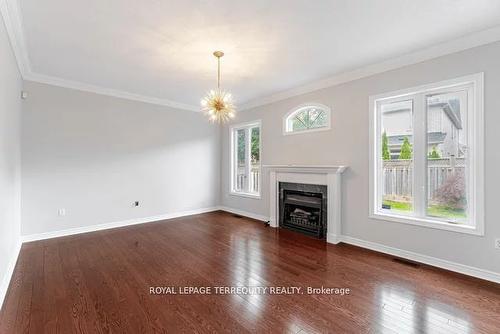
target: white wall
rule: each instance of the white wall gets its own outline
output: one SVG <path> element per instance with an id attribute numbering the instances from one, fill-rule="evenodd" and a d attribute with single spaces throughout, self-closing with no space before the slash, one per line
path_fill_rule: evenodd
<path id="1" fill-rule="evenodd" d="M 0 15 L 0 305 L 1 305 L 10 277 L 10 271 L 17 255 L 20 233 L 20 125 L 21 105 L 20 94 L 22 87 L 22 80 L 11 48 L 2 17 Z"/>
<path id="2" fill-rule="evenodd" d="M 220 131 L 218 126 L 209 123 L 201 113 L 179 110 L 36 83 L 25 82 L 25 89 L 30 96 L 25 100 L 22 121 L 22 236 L 179 212 L 216 206 L 219 202 L 220 172 Z M 57 216 L 60 208 L 66 209 L 66 216 Z M 132 203 L 137 200 L 141 202 L 139 207 L 133 207 Z"/>
<path id="3" fill-rule="evenodd" d="M 500 222 L 497 209 L 500 185 L 500 154 L 498 147 L 500 140 L 500 100 L 497 95 L 500 90 L 500 43 L 494 43 L 399 69 L 299 96 L 239 113 L 234 123 L 244 122 L 258 119 L 262 119 L 262 164 L 279 164 L 348 165 L 349 169 L 344 176 L 343 191 L 342 233 L 348 236 L 458 263 L 500 273 L 500 251 L 494 248 L 494 238 L 500 238 Z M 370 140 L 368 133 L 369 120 L 368 97 L 372 95 L 476 73 L 485 71 L 485 167 L 486 195 L 485 204 L 486 212 L 485 236 L 481 237 L 397 223 L 372 220 L 368 218 L 369 153 L 368 149 Z M 282 118 L 291 108 L 307 102 L 318 102 L 332 107 L 332 130 L 289 136 L 282 136 Z M 222 205 L 260 215 L 269 216 L 268 175 L 264 174 L 262 200 L 238 197 L 229 194 L 229 131 L 226 126 L 222 133 Z"/>

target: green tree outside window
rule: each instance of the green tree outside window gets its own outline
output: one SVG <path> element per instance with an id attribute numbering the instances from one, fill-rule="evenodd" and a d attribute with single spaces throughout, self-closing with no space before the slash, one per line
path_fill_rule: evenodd
<path id="1" fill-rule="evenodd" d="M 438 151 L 437 152 L 437 147 L 435 146 L 434 145 L 431 152 L 429 152 L 428 157 L 430 159 L 440 159 L 441 157 Z"/>
<path id="2" fill-rule="evenodd" d="M 403 160 L 407 160 L 412 159 L 412 147 L 409 141 L 408 137 L 405 137 L 402 145 L 400 154 L 399 159 Z"/>
<path id="3" fill-rule="evenodd" d="M 385 160 L 389 160 L 391 159 L 389 150 L 388 145 L 388 139 L 385 130 L 382 136 L 382 159 Z"/>

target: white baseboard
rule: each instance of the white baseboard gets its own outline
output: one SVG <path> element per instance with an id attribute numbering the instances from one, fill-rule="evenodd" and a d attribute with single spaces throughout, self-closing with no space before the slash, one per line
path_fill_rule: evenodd
<path id="1" fill-rule="evenodd" d="M 9 262 L 8 268 L 0 287 L 0 305 L 2 305 L 10 283 L 21 247 L 22 243 L 27 242 L 52 238 L 96 231 L 139 224 L 192 215 L 221 210 L 258 220 L 268 222 L 269 218 L 265 216 L 241 210 L 223 206 L 218 206 L 155 216 L 89 226 L 36 234 L 22 236 Z M 384 253 L 437 267 L 456 272 L 490 281 L 500 283 L 500 273 L 490 271 L 457 263 L 425 255 L 355 238 L 347 236 L 328 235 L 328 241 L 334 243 L 341 242 Z"/>
<path id="2" fill-rule="evenodd" d="M 387 246 L 381 244 L 363 240 L 347 236 L 341 236 L 341 242 L 384 253 L 422 263 L 436 267 L 452 271 L 497 283 L 500 283 L 500 273 L 498 273 L 445 260 L 426 255 Z"/>
<path id="3" fill-rule="evenodd" d="M 262 215 L 249 212 L 224 206 L 219 206 L 220 210 L 239 215 L 258 220 L 262 221 L 267 222 L 269 221 L 269 217 Z"/>
<path id="4" fill-rule="evenodd" d="M 500 283 L 500 273 L 490 271 L 453 262 L 429 256 L 384 245 L 347 236 L 341 235 L 327 234 L 327 242 L 334 244 L 337 244 L 341 242 L 349 244 L 391 255 L 407 259 L 440 268 L 452 271 L 493 282 Z M 270 220 L 264 216 L 229 207 L 221 206 L 220 209 L 221 210 L 237 214 L 251 218 L 264 221 Z"/>
<path id="5" fill-rule="evenodd" d="M 0 287 L 0 310 L 2 309 L 5 298 L 12 278 L 17 261 L 20 251 L 22 244 L 21 240 L 18 240 L 14 252 L 12 253 L 8 263 L 7 269 L 3 278 L 2 279 Z"/>
<path id="6" fill-rule="evenodd" d="M 55 231 L 26 235 L 21 236 L 21 242 L 28 242 L 53 238 L 77 234 L 97 231 L 114 228 L 147 223 L 170 219 L 192 215 L 215 211 L 219 210 L 219 207 L 211 207 L 207 208 L 204 208 L 167 214 L 133 219 L 122 221 L 87 226 Z"/>
<path id="7" fill-rule="evenodd" d="M 7 269 L 0 286 L 0 310 L 6 296 L 20 251 L 22 244 L 28 242 L 53 238 L 77 234 L 97 231 L 114 228 L 146 223 L 153 222 L 187 216 L 220 210 L 220 207 L 207 207 L 209 208 L 204 208 L 167 214 L 121 221 L 82 227 L 68 229 L 35 234 L 21 236 L 17 243 L 16 248 L 9 261 Z"/>
<path id="8" fill-rule="evenodd" d="M 341 236 L 335 234 L 329 233 L 327 233 L 327 241 L 328 243 L 337 244 L 341 242 Z"/>

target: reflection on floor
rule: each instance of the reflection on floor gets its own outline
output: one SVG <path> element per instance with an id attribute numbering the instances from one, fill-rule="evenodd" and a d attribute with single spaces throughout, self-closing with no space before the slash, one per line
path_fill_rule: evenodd
<path id="1" fill-rule="evenodd" d="M 381 326 L 399 333 L 416 333 L 420 331 L 416 329 L 423 329 L 427 333 L 460 333 L 464 334 L 471 333 L 467 315 L 459 308 L 437 302 L 430 299 L 423 304 L 417 302 L 415 294 L 410 290 L 402 290 L 392 287 L 381 286 L 379 291 L 381 304 L 380 312 Z"/>
<path id="2" fill-rule="evenodd" d="M 259 222 L 221 212 L 217 212 L 172 220 L 30 243 L 23 246 L 0 318 L 0 333 L 22 333 L 120 332 L 137 333 L 186 332 L 349 333 L 497 333 L 500 326 L 500 285 L 495 284 L 426 266 L 409 266 L 382 254 L 347 245 L 333 245 L 289 231 L 272 229 Z M 337 295 L 299 293 L 289 294 L 261 294 L 151 295 L 150 287 L 182 287 L 186 286 L 205 287 L 301 287 L 303 292 L 309 287 L 328 287 L 349 288 L 351 293 L 343 296 Z"/>

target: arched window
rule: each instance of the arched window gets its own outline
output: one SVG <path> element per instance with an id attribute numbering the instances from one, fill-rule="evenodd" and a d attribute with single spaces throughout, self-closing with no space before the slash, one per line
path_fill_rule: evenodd
<path id="1" fill-rule="evenodd" d="M 327 130 L 330 129 L 330 122 L 331 112 L 330 108 L 324 105 L 315 103 L 310 103 L 298 107 L 289 112 L 284 118 L 284 125 L 283 123 L 284 134 L 292 134 L 313 131 Z"/>

